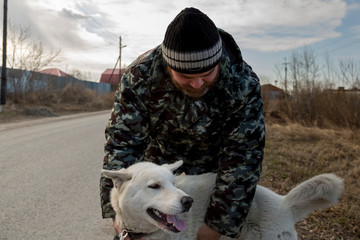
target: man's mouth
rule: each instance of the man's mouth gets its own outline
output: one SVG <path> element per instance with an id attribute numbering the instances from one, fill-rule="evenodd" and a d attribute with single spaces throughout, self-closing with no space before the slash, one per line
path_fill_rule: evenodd
<path id="1" fill-rule="evenodd" d="M 179 219 L 176 215 L 168 215 L 157 210 L 152 208 L 148 208 L 150 209 L 147 209 L 147 213 L 148 213 L 150 217 L 152 217 L 155 221 L 168 230 L 173 232 L 176 233 L 180 232 L 186 229 L 186 224 L 183 220 Z"/>

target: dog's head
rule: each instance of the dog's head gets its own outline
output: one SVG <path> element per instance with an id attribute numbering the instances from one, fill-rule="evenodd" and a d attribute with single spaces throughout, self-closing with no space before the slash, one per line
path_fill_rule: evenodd
<path id="1" fill-rule="evenodd" d="M 105 176 L 113 180 L 114 187 L 111 193 L 111 203 L 117 215 L 117 219 L 121 227 L 134 231 L 139 232 L 151 233 L 161 229 L 166 232 L 171 233 L 176 233 L 182 231 L 186 228 L 185 222 L 180 219 L 178 215 L 188 211 L 192 205 L 193 199 L 181 190 L 176 187 L 175 177 L 172 172 L 182 165 L 182 160 L 171 164 L 166 164 L 159 166 L 155 164 L 147 162 L 141 162 L 133 165 L 126 169 L 115 171 L 104 170 L 102 171 Z"/>

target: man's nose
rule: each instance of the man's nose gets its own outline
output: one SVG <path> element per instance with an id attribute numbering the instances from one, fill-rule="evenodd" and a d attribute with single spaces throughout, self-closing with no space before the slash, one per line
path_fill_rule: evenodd
<path id="1" fill-rule="evenodd" d="M 192 80 L 190 84 L 190 86 L 194 88 L 194 89 L 198 89 L 201 88 L 204 83 L 204 82 L 201 78 L 197 78 L 197 79 Z"/>

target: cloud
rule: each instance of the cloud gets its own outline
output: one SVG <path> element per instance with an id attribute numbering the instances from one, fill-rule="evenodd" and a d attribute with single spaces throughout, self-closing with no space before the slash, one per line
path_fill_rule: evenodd
<path id="1" fill-rule="evenodd" d="M 359 10 L 360 8 L 360 3 L 358 2 L 356 1 L 358 0 L 351 0 L 350 2 L 349 0 L 348 9 L 348 10 L 353 11 Z"/>
<path id="2" fill-rule="evenodd" d="M 354 35 L 354 39 L 355 38 L 359 39 L 360 37 L 360 25 L 356 25 L 356 26 L 351 27 L 351 31 Z"/>
<path id="3" fill-rule="evenodd" d="M 297 1 L 282 1 L 278 0 L 270 1 L 252 0 L 254 1 L 242 1 L 238 4 L 228 4 L 233 8 L 230 11 L 229 6 L 220 7 L 219 12 L 226 12 L 226 14 L 214 18 L 216 24 L 232 33 L 235 38 L 242 47 L 256 50 L 269 52 L 282 50 L 286 50 L 320 41 L 329 38 L 336 37 L 340 35 L 335 29 L 341 25 L 341 20 L 346 16 L 346 3 L 338 0 L 322 1 L 313 1 L 309 0 Z"/>
<path id="4" fill-rule="evenodd" d="M 193 6 L 199 8 L 209 16 L 217 25 L 233 34 L 238 43 L 243 47 L 255 50 L 269 52 L 286 50 L 324 40 L 324 39 L 337 37 L 341 34 L 335 30 L 341 25 L 341 21 L 346 14 L 346 2 L 338 0 L 320 0 L 316 1 L 308 0 L 301 0 L 289 1 L 275 0 L 271 1 L 255 0 L 250 1 L 246 0 L 227 0 L 225 5 L 223 2 L 215 0 L 199 1 L 152 1 L 144 0 L 142 1 L 130 1 L 125 4 L 126 11 L 112 7 L 110 3 L 106 11 L 110 14 L 112 19 L 119 18 L 118 27 L 130 47 L 140 53 L 148 49 L 161 42 L 168 23 L 174 18 L 179 11 L 188 6 Z"/>
<path id="5" fill-rule="evenodd" d="M 172 20 L 183 8 L 191 6 L 199 8 L 211 18 L 218 27 L 222 28 L 232 34 L 240 47 L 263 52 L 274 52 L 287 50 L 339 36 L 338 27 L 342 25 L 342 20 L 348 11 L 358 9 L 359 5 L 355 2 L 349 5 L 343 0 L 294 0 L 290 1 L 278 0 L 228 0 L 224 1 L 214 0 L 188 0 L 180 1 L 158 0 L 68 0 L 57 1 L 49 0 L 13 0 L 8 4 L 12 5 L 10 17 L 21 23 L 31 23 L 32 30 L 44 43 L 55 48 L 62 48 L 67 62 L 76 65 L 91 66 L 91 70 L 102 72 L 105 66 L 113 67 L 118 56 L 119 48 L 119 36 L 122 36 L 123 44 L 128 45 L 123 50 L 122 62 L 128 64 L 140 54 L 161 43 L 167 26 Z M 358 29 L 354 27 L 354 32 Z"/>

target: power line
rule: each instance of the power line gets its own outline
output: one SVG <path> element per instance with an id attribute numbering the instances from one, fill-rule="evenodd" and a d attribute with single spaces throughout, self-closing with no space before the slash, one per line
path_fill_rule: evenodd
<path id="1" fill-rule="evenodd" d="M 329 51 L 325 52 L 322 54 L 320 55 L 323 55 L 337 51 L 348 47 L 359 43 L 360 42 L 359 39 L 356 39 L 356 40 L 350 43 L 337 48 L 335 48 Z"/>
<path id="2" fill-rule="evenodd" d="M 338 39 L 334 39 L 334 40 L 327 43 L 328 44 L 323 44 L 316 49 L 319 49 L 317 50 L 322 49 L 335 44 L 349 39 L 353 39 L 353 35 L 354 36 L 358 34 L 357 32 L 353 32 L 353 33 L 346 35 L 343 36 Z"/>
<path id="3" fill-rule="evenodd" d="M 100 28 L 105 30 L 105 31 L 111 35 L 115 36 L 116 34 L 113 32 L 109 30 L 100 22 L 95 18 L 90 15 L 89 14 L 87 10 L 86 10 L 81 6 L 77 6 L 87 17 L 97 24 Z M 119 68 L 120 70 L 119 77 L 120 79 L 121 72 L 121 68 L 122 52 L 122 48 L 126 47 L 126 45 L 122 45 L 122 38 L 120 35 L 119 59 Z M 136 56 L 140 55 L 139 54 L 135 52 L 132 48 L 129 48 L 129 50 L 136 54 L 134 55 Z"/>
<path id="4" fill-rule="evenodd" d="M 87 18 L 89 18 L 94 22 L 102 29 L 109 33 L 109 34 L 114 36 L 118 35 L 109 30 L 101 23 L 88 13 L 83 7 L 78 5 L 77 7 L 85 14 Z"/>

